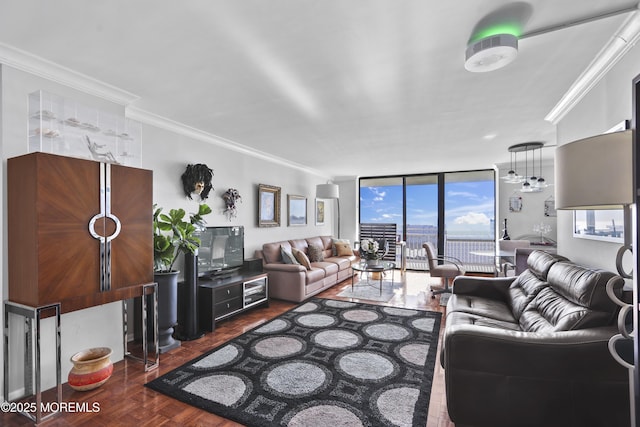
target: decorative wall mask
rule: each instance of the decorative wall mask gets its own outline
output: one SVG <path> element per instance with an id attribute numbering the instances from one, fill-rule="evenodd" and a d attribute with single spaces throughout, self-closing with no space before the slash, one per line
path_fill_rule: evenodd
<path id="1" fill-rule="evenodd" d="M 182 175 L 183 189 L 188 198 L 191 199 L 193 194 L 199 195 L 201 200 L 205 200 L 208 196 L 209 192 L 213 189 L 211 182 L 212 182 L 213 172 L 206 164 L 195 164 L 193 165 L 187 165 L 186 171 Z"/>
<path id="2" fill-rule="evenodd" d="M 225 202 L 225 213 L 229 221 L 237 216 L 237 204 L 241 202 L 242 199 L 237 189 L 229 188 L 222 196 Z"/>

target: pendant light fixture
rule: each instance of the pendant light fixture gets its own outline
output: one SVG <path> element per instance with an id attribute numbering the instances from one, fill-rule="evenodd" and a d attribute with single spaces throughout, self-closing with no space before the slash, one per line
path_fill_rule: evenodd
<path id="1" fill-rule="evenodd" d="M 524 176 L 519 176 L 512 167 L 504 178 L 506 183 L 521 183 L 522 185 L 520 191 L 525 193 L 542 191 L 545 186 L 545 182 L 541 172 L 541 150 L 539 156 L 540 168 L 540 177 L 535 176 L 535 150 L 540 149 L 545 145 L 541 142 L 526 142 L 513 145 L 508 148 L 509 152 L 517 159 L 516 155 L 519 152 L 525 152 L 525 172 Z M 532 168 L 531 166 L 532 175 L 529 177 L 528 158 L 528 152 L 532 151 Z M 513 173 L 514 178 L 509 178 Z M 542 180 L 542 185 L 541 187 L 540 180 Z"/>

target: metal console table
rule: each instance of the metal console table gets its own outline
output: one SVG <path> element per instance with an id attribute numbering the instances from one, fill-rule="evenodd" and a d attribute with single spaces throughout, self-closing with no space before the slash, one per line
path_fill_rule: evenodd
<path id="1" fill-rule="evenodd" d="M 38 424 L 54 416 L 58 413 L 54 412 L 43 415 L 42 393 L 41 346 L 41 319 L 54 316 L 55 327 L 56 395 L 56 408 L 59 408 L 62 400 L 61 361 L 61 330 L 60 326 L 61 308 L 60 302 L 38 307 L 33 307 L 6 300 L 4 304 L 4 396 L 5 402 L 10 402 L 9 393 L 9 374 L 10 360 L 9 356 L 10 314 L 21 316 L 25 319 L 24 355 L 24 395 L 20 397 L 35 396 L 35 411 L 31 412 L 22 411 L 18 412 Z M 127 349 L 127 337 L 128 329 L 126 300 L 123 300 L 123 322 L 124 356 L 143 362 L 145 372 L 159 367 L 158 336 L 157 292 L 157 283 L 150 283 L 142 286 L 142 347 L 143 357 L 133 356 Z M 147 296 L 152 296 L 153 336 L 153 347 L 155 356 L 152 362 L 149 358 L 149 350 L 147 328 Z"/>

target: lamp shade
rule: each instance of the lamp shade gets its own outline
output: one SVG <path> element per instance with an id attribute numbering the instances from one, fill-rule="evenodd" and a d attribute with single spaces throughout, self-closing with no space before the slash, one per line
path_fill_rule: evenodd
<path id="1" fill-rule="evenodd" d="M 323 199 L 339 199 L 339 186 L 336 184 L 318 184 L 316 187 L 316 197 Z"/>
<path id="2" fill-rule="evenodd" d="M 572 142 L 561 146 L 556 149 L 555 163 L 556 209 L 620 209 L 624 206 L 633 203 L 632 156 L 632 131 L 628 130 L 623 132 L 608 133 Z"/>

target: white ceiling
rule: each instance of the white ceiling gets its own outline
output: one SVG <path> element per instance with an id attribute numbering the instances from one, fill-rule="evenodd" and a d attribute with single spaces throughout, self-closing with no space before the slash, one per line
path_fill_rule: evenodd
<path id="1" fill-rule="evenodd" d="M 629 15 L 623 14 L 520 40 L 518 58 L 505 68 L 488 73 L 468 73 L 464 68 L 464 53 L 475 26 L 489 15 L 509 10 L 530 11 L 522 31 L 528 32 L 636 4 L 628 0 L 535 0 L 514 3 L 501 0 L 464 1 L 398 0 L 117 0 L 100 1 L 70 0 L 0 0 L 0 43 L 16 48 L 137 95 L 129 107 L 174 121 L 246 147 L 258 150 L 331 176 L 382 175 L 486 168 L 509 161 L 508 145 L 533 140 L 555 145 L 555 126 L 543 119 Z"/>

